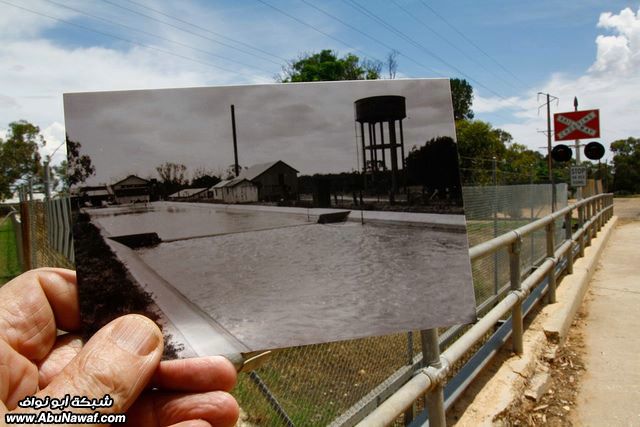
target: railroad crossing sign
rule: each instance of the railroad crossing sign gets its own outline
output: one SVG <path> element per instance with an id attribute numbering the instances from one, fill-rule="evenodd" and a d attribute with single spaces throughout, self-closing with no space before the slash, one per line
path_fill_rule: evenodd
<path id="1" fill-rule="evenodd" d="M 599 110 L 589 110 L 569 112 L 559 113 L 554 114 L 554 127 L 555 141 L 573 140 L 589 138 L 597 138 L 600 136 L 599 117 Z"/>
<path id="2" fill-rule="evenodd" d="M 570 185 L 573 187 L 581 187 L 586 186 L 587 176 L 587 170 L 585 166 L 572 166 L 570 169 Z"/>

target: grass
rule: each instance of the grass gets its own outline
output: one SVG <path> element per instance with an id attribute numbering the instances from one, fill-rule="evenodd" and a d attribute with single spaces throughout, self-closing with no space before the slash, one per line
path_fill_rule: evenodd
<path id="1" fill-rule="evenodd" d="M 21 273 L 21 270 L 18 257 L 17 247 L 13 225 L 10 219 L 6 218 L 0 225 L 0 285 L 2 285 L 9 281 Z"/>

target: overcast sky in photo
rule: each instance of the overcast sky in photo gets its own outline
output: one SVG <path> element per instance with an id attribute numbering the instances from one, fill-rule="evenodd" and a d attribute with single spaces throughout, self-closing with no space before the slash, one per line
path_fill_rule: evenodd
<path id="1" fill-rule="evenodd" d="M 572 111 L 574 95 L 578 97 L 580 109 L 601 109 L 601 140 L 607 148 L 613 140 L 640 135 L 640 123 L 637 119 L 640 97 L 640 5 L 638 0 L 585 0 L 518 2 L 461 0 L 454 2 L 442 0 L 329 0 L 317 3 L 310 0 L 174 1 L 128 0 L 0 0 L 0 137 L 10 121 L 25 119 L 41 127 L 48 142 L 43 154 L 52 153 L 64 140 L 63 93 L 74 92 L 271 83 L 286 62 L 305 52 L 333 49 L 341 55 L 352 53 L 369 60 L 383 60 L 392 49 L 398 50 L 398 78 L 457 77 L 467 79 L 475 89 L 474 110 L 477 117 L 510 132 L 516 141 L 536 150 L 546 145 L 546 120 L 537 92 L 548 92 L 560 99 L 552 105 L 552 112 Z M 55 153 L 54 164 L 65 158 L 63 146 Z"/>
<path id="2" fill-rule="evenodd" d="M 433 138 L 443 136 L 455 137 L 449 86 L 447 79 L 423 79 L 419 80 L 398 80 L 259 85 L 67 94 L 64 99 L 67 130 L 70 139 L 82 143 L 81 154 L 90 155 L 97 173 L 85 182 L 89 185 L 104 183 L 111 184 L 132 173 L 145 178 L 158 178 L 155 167 L 165 162 L 183 163 L 190 174 L 199 167 L 218 174 L 234 163 L 230 105 L 235 106 L 239 161 L 242 166 L 281 160 L 295 168 L 302 174 L 351 171 L 361 169 L 361 149 L 357 149 L 354 104 L 356 100 L 370 96 L 397 95 L 405 97 L 407 116 L 403 121 L 405 153 L 413 146 L 420 145 Z"/>

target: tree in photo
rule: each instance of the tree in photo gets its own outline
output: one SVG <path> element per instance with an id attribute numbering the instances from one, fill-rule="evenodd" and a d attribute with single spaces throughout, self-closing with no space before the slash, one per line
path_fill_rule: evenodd
<path id="1" fill-rule="evenodd" d="M 283 71 L 277 80 L 284 83 L 295 82 L 329 81 L 348 80 L 365 80 L 379 79 L 383 64 L 378 61 L 362 60 L 357 56 L 349 53 L 340 59 L 337 53 L 329 49 L 325 49 L 318 53 L 310 54 L 305 54 L 283 67 Z"/>
<path id="2" fill-rule="evenodd" d="M 156 170 L 160 178 L 163 183 L 168 183 L 178 185 L 187 185 L 186 172 L 186 166 L 182 164 L 179 164 L 171 162 L 166 162 L 156 167 Z"/>
<path id="3" fill-rule="evenodd" d="M 0 199 L 4 200 L 13 196 L 14 186 L 21 181 L 26 182 L 31 180 L 32 184 L 40 185 L 42 182 L 41 178 L 43 169 L 39 152 L 39 148 L 45 145 L 44 139 L 40 133 L 40 128 L 24 120 L 9 123 L 9 128 L 5 139 L 0 138 Z"/>
<path id="4" fill-rule="evenodd" d="M 206 169 L 201 167 L 194 170 L 191 185 L 192 188 L 209 188 L 219 183 L 221 180 L 214 172 L 206 170 Z"/>
<path id="5" fill-rule="evenodd" d="M 412 148 L 406 160 L 407 174 L 410 183 L 422 186 L 423 191 L 439 198 L 448 198 L 462 202 L 457 147 L 455 141 L 449 137 L 439 137 L 427 141 L 424 146 Z"/>
<path id="6" fill-rule="evenodd" d="M 85 182 L 87 178 L 95 174 L 95 169 L 89 156 L 85 154 L 81 154 L 81 143 L 70 139 L 66 135 L 67 153 L 67 162 L 62 165 L 66 171 L 63 181 L 67 190 L 73 186 Z"/>
<path id="7" fill-rule="evenodd" d="M 184 188 L 188 185 L 187 172 L 187 168 L 185 165 L 171 162 L 166 162 L 156 167 L 156 170 L 160 178 L 160 182 L 158 185 L 159 194 L 164 198 Z"/>

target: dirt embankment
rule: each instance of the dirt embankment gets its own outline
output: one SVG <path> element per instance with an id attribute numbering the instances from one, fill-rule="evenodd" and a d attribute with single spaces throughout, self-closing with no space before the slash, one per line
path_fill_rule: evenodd
<path id="1" fill-rule="evenodd" d="M 541 426 L 566 427 L 575 425 L 573 421 L 578 393 L 578 386 L 585 372 L 584 356 L 585 351 L 584 328 L 587 316 L 587 306 L 583 304 L 563 345 L 559 347 L 550 347 L 539 361 L 538 374 L 545 376 L 548 374 L 548 383 L 543 386 L 545 390 L 536 400 L 533 395 L 530 383 L 528 390 L 515 401 L 504 411 L 495 418 L 494 423 L 498 426 Z"/>
<path id="2" fill-rule="evenodd" d="M 89 222 L 89 216 L 85 214 L 79 214 L 74 225 L 74 238 L 82 328 L 84 338 L 89 339 L 95 332 L 115 318 L 127 314 L 133 313 L 145 315 L 158 323 L 159 317 L 153 308 L 155 305 L 151 294 L 140 288 L 104 241 L 97 227 Z M 163 359 L 175 359 L 180 349 L 171 344 L 171 336 L 164 331 L 165 345 Z"/>

